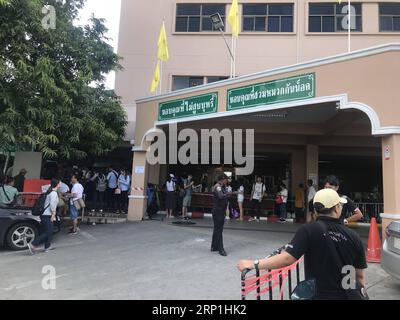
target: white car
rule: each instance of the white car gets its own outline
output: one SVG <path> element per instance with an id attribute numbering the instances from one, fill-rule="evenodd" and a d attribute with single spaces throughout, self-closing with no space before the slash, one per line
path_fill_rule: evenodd
<path id="1" fill-rule="evenodd" d="M 400 281 L 400 222 L 395 221 L 389 224 L 386 230 L 386 240 L 384 241 L 381 260 L 381 265 L 384 270 L 389 274 Z"/>

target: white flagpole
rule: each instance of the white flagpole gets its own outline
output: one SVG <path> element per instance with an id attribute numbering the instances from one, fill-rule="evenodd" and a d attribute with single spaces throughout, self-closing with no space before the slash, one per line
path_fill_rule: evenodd
<path id="1" fill-rule="evenodd" d="M 234 36 L 232 39 L 232 50 L 233 54 L 232 63 L 232 78 L 236 77 L 235 76 L 235 71 L 236 55 L 236 39 Z"/>
<path id="2" fill-rule="evenodd" d="M 296 7 L 297 15 L 296 13 L 297 28 L 296 26 L 297 36 L 296 53 L 296 63 L 299 63 L 300 45 L 300 27 L 299 10 L 299 4 L 298 0 L 296 2 Z"/>
<path id="3" fill-rule="evenodd" d="M 234 36 L 232 31 L 231 47 L 233 52 L 233 57 L 231 57 L 231 65 L 230 78 L 233 78 L 234 68 Z"/>
<path id="4" fill-rule="evenodd" d="M 160 63 L 160 81 L 159 85 L 160 91 L 160 96 L 162 93 L 162 85 L 163 69 L 163 61 L 161 58 Z"/>
<path id="5" fill-rule="evenodd" d="M 348 21 L 348 52 L 351 52 L 351 18 L 352 20 L 351 13 L 351 0 L 349 0 L 348 3 L 348 12 L 349 16 Z"/>

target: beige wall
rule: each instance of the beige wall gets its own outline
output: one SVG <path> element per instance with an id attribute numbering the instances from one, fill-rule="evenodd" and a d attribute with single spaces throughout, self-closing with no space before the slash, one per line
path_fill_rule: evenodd
<path id="1" fill-rule="evenodd" d="M 301 69 L 294 72 L 284 72 L 270 76 L 261 76 L 257 79 L 249 80 L 242 80 L 238 79 L 235 83 L 214 88 L 196 88 L 184 94 L 178 94 L 172 97 L 156 99 L 145 102 L 140 102 L 138 106 L 138 124 L 136 128 L 136 135 L 139 141 L 148 130 L 154 127 L 154 122 L 157 121 L 158 107 L 159 103 L 217 91 L 219 92 L 219 112 L 224 112 L 226 104 L 226 93 L 228 89 L 296 75 L 315 71 L 316 77 L 316 96 L 321 97 L 346 93 L 350 102 L 356 101 L 369 105 L 378 114 L 382 126 L 395 127 L 400 125 L 400 112 L 396 105 L 400 98 L 396 78 L 400 71 L 400 51 L 391 51 L 313 67 Z M 392 135 L 383 138 L 382 145 L 389 145 L 391 149 L 391 160 L 383 160 L 384 198 L 385 204 L 385 213 L 392 214 L 398 217 L 400 212 L 400 188 L 395 184 L 399 177 L 400 167 L 400 135 Z M 379 148 L 379 137 L 364 137 L 367 133 L 363 127 L 360 133 L 350 139 L 345 136 L 326 137 L 327 140 L 322 143 L 307 146 L 305 157 L 306 174 L 318 174 L 318 150 L 320 145 L 332 146 L 336 147 L 345 145 L 350 146 L 365 147 L 369 145 L 375 149 Z M 284 144 L 287 140 L 292 144 L 307 145 L 301 134 L 321 134 L 321 128 L 302 124 L 290 125 L 291 135 L 287 134 L 288 127 L 275 127 L 271 124 L 267 126 L 268 130 L 261 128 L 262 131 L 271 134 L 283 133 L 282 128 L 286 130 L 286 135 L 280 137 L 279 143 Z M 193 128 L 219 125 L 224 126 L 224 122 L 219 123 L 215 120 L 207 120 L 185 124 Z M 246 127 L 246 122 L 231 122 L 226 126 L 238 128 Z M 302 178 L 299 164 L 293 177 L 293 183 Z M 139 157 L 134 159 L 134 163 L 141 163 L 143 154 L 139 152 Z M 269 150 L 271 141 L 266 137 L 263 141 Z M 392 220 L 384 217 L 383 222 L 383 228 Z M 300 160 L 302 156 L 298 153 L 293 156 Z M 136 217 L 140 216 L 142 209 L 140 209 L 139 215 L 131 213 Z M 142 203 L 140 199 L 130 202 Z M 311 113 L 314 106 L 310 106 Z M 351 135 L 351 129 L 347 134 Z M 344 153 L 344 149 L 339 150 Z"/>
<path id="2" fill-rule="evenodd" d="M 162 78 L 163 86 L 163 92 L 169 91 L 171 87 L 172 75 L 229 76 L 230 66 L 229 55 L 221 36 L 217 33 L 204 33 L 178 34 L 174 32 L 176 3 L 228 3 L 227 13 L 229 9 L 230 0 L 181 0 L 177 1 L 163 0 L 142 1 L 138 0 L 122 0 L 121 23 L 118 52 L 123 58 L 122 64 L 125 69 L 118 73 L 116 79 L 116 90 L 128 112 L 129 121 L 128 138 L 132 138 L 136 117 L 135 99 L 150 96 L 150 85 L 156 62 L 157 40 L 162 20 L 165 19 L 171 59 L 165 64 Z M 276 0 L 272 1 L 262 0 L 249 0 L 238 3 L 291 2 L 295 4 L 295 14 L 298 10 L 298 19 L 294 24 L 294 32 L 285 34 L 261 33 L 242 33 L 239 39 L 237 49 L 237 74 L 242 75 L 309 60 L 346 52 L 347 48 L 347 39 L 346 34 L 308 34 L 308 2 L 334 2 L 334 0 Z M 363 6 L 363 32 L 354 34 L 352 38 L 352 50 L 370 47 L 375 45 L 399 41 L 400 33 L 384 34 L 378 31 L 378 2 L 386 2 L 366 0 Z M 343 73 L 339 74 L 332 69 L 332 73 L 326 75 L 335 81 L 343 83 Z M 399 2 L 399 0 L 394 0 L 390 2 Z M 374 70 L 379 73 L 384 71 Z M 383 88 L 387 84 L 381 84 Z"/>
<path id="3" fill-rule="evenodd" d="M 209 89 L 196 88 L 193 92 L 177 95 L 173 97 L 139 103 L 137 115 L 139 120 L 135 131 L 137 144 L 139 144 L 144 134 L 153 127 L 158 115 L 158 103 L 218 91 L 219 95 L 219 103 L 218 112 L 226 111 L 226 98 L 227 90 L 251 84 L 312 72 L 316 72 L 316 96 L 319 97 L 343 94 L 348 94 L 350 102 L 360 102 L 369 105 L 378 114 L 382 126 L 400 126 L 400 113 L 396 105 L 400 99 L 400 94 L 397 78 L 400 73 L 400 51 L 383 53 L 315 67 L 302 69 L 295 72 L 289 72 L 263 77 L 249 81 L 240 81 L 236 83 Z M 316 133 L 316 129 L 307 125 L 302 129 L 300 125 L 290 127 L 291 133 L 308 131 Z M 229 126 L 237 128 L 246 127 L 246 124 L 236 124 L 231 122 Z M 280 128 L 286 132 L 288 128 Z M 277 133 L 279 132 L 279 128 L 275 128 Z"/>

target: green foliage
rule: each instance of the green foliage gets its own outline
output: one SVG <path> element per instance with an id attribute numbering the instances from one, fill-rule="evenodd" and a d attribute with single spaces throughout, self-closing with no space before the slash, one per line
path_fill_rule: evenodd
<path id="1" fill-rule="evenodd" d="M 14 148 L 16 143 L 25 145 L 29 150 L 33 147 L 49 158 L 61 157 L 66 159 L 83 158 L 89 155 L 101 155 L 111 151 L 123 136 L 126 123 L 126 116 L 119 99 L 114 92 L 104 88 L 105 75 L 120 68 L 119 58 L 106 42 L 105 34 L 107 30 L 102 19 L 92 18 L 89 25 L 82 27 L 73 26 L 73 22 L 85 0 L 66 0 L 65 4 L 55 0 L 0 0 L 0 150 L 9 150 Z M 56 29 L 43 28 L 42 21 L 45 16 L 41 11 L 46 3 L 56 8 Z"/>

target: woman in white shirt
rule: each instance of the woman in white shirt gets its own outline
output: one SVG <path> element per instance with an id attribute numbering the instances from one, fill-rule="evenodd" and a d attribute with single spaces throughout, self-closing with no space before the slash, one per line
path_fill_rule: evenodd
<path id="1" fill-rule="evenodd" d="M 286 185 L 282 182 L 280 185 L 280 190 L 278 194 L 282 199 L 282 204 L 281 202 L 278 206 L 278 208 L 280 215 L 280 222 L 286 222 L 287 214 L 287 207 L 288 191 Z"/>
<path id="2" fill-rule="evenodd" d="M 173 213 L 176 208 L 176 195 L 175 193 L 176 187 L 174 180 L 173 181 L 174 175 L 170 174 L 170 175 L 166 183 L 167 194 L 166 195 L 166 204 L 167 218 L 171 218 L 173 217 Z"/>
<path id="3" fill-rule="evenodd" d="M 244 217 L 244 212 L 243 205 L 245 197 L 244 194 L 245 194 L 244 189 L 244 184 L 242 179 L 240 179 L 239 182 L 239 187 L 237 193 L 237 198 L 240 214 L 240 216 L 239 220 L 242 221 L 243 221 Z"/>
<path id="4" fill-rule="evenodd" d="M 60 188 L 60 181 L 56 179 L 53 179 L 49 188 L 46 194 L 47 194 L 44 207 L 45 209 L 44 213 L 40 216 L 41 220 L 41 225 L 43 229 L 41 235 L 35 238 L 35 240 L 28 244 L 29 251 L 33 254 L 39 250 L 38 246 L 43 243 L 45 244 L 44 249 L 47 253 L 51 248 L 51 241 L 53 233 L 53 223 L 56 219 L 56 213 L 59 201 L 59 198 L 57 190 Z"/>

